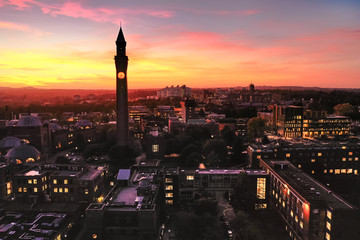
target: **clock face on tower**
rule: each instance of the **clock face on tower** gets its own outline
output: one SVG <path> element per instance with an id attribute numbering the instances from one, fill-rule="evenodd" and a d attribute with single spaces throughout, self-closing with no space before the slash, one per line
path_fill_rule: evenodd
<path id="1" fill-rule="evenodd" d="M 120 79 L 124 79 L 125 77 L 125 73 L 123 72 L 118 72 L 118 78 Z"/>

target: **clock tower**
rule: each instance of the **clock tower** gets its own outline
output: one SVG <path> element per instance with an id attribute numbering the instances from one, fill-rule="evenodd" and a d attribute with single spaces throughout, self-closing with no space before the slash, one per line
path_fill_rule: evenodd
<path id="1" fill-rule="evenodd" d="M 126 55 L 126 43 L 121 26 L 116 42 L 117 49 L 116 56 L 114 57 L 116 69 L 116 103 L 117 125 L 117 144 L 123 146 L 128 144 L 128 137 L 129 133 L 128 126 L 128 99 L 127 78 L 127 74 L 128 58 Z"/>

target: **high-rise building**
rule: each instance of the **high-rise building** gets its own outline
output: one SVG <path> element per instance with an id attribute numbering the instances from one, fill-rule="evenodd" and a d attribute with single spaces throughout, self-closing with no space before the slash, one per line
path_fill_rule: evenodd
<path id="1" fill-rule="evenodd" d="M 117 122 L 117 145 L 126 145 L 128 141 L 128 109 L 128 101 L 127 78 L 127 74 L 128 58 L 126 55 L 126 43 L 121 26 L 116 42 L 117 50 L 117 54 L 114 58 L 116 67 L 116 86 L 117 100 L 116 104 Z"/>

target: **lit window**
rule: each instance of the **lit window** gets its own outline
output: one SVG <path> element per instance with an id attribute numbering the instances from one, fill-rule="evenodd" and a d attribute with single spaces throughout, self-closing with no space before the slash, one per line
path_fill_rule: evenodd
<path id="1" fill-rule="evenodd" d="M 53 184 L 57 184 L 57 179 L 53 179 Z"/>
<path id="2" fill-rule="evenodd" d="M 356 158 L 353 160 L 358 161 L 358 157 L 354 157 Z"/>
<path id="3" fill-rule="evenodd" d="M 301 164 L 298 164 L 298 168 L 301 168 L 302 167 Z"/>
<path id="4" fill-rule="evenodd" d="M 63 188 L 59 188 L 59 193 L 62 193 L 63 192 Z"/>
<path id="5" fill-rule="evenodd" d="M 58 192 L 58 188 L 54 188 L 54 192 L 57 193 Z"/>
<path id="6" fill-rule="evenodd" d="M 20 186 L 18 189 L 18 192 L 22 192 L 22 188 Z"/>
<path id="7" fill-rule="evenodd" d="M 110 183 L 110 186 L 114 186 L 114 182 L 112 180 Z"/>
<path id="8" fill-rule="evenodd" d="M 300 220 L 299 224 L 302 229 L 303 229 L 303 222 L 301 221 Z"/>
<path id="9" fill-rule="evenodd" d="M 341 173 L 344 174 L 346 174 L 346 169 L 341 169 Z"/>
<path id="10" fill-rule="evenodd" d="M 329 169 L 329 173 L 333 173 L 333 169 Z"/>
<path id="11" fill-rule="evenodd" d="M 348 153 L 350 157 L 351 156 L 353 155 L 353 152 L 350 152 Z"/>
<path id="12" fill-rule="evenodd" d="M 346 149 L 346 146 L 342 146 L 342 149 Z"/>
<path id="13" fill-rule="evenodd" d="M 335 174 L 340 174 L 340 169 L 335 169 Z"/>
<path id="14" fill-rule="evenodd" d="M 343 156 L 342 161 L 346 161 L 346 158 L 344 157 Z"/>
<path id="15" fill-rule="evenodd" d="M 286 153 L 286 157 L 290 157 L 292 155 L 290 153 Z"/>
<path id="16" fill-rule="evenodd" d="M 313 169 L 311 173 L 314 174 L 315 172 Z"/>
<path id="17" fill-rule="evenodd" d="M 265 199 L 266 197 L 266 178 L 257 178 L 257 199 Z"/>
<path id="18" fill-rule="evenodd" d="M 37 179 L 33 179 L 33 184 L 37 184 Z"/>
<path id="19" fill-rule="evenodd" d="M 89 189 L 85 189 L 84 193 L 87 195 L 89 193 L 88 190 Z"/>
<path id="20" fill-rule="evenodd" d="M 294 215 L 292 209 L 290 212 L 291 217 L 295 216 Z"/>
<path id="21" fill-rule="evenodd" d="M 324 169 L 324 173 L 327 173 L 327 169 Z"/>
<path id="22" fill-rule="evenodd" d="M 351 174 L 353 171 L 353 169 L 347 169 L 347 174 Z"/>
<path id="23" fill-rule="evenodd" d="M 311 159 L 311 162 L 316 162 L 316 160 L 315 159 Z"/>
<path id="24" fill-rule="evenodd" d="M 29 179 L 28 182 L 28 184 L 32 184 L 32 179 Z"/>
<path id="25" fill-rule="evenodd" d="M 265 203 L 263 204 L 255 204 L 255 210 L 266 209 L 267 208 L 267 204 Z"/>
<path id="26" fill-rule="evenodd" d="M 38 193 L 38 190 L 36 186 L 34 189 L 35 194 L 37 191 Z"/>
<path id="27" fill-rule="evenodd" d="M 167 199 L 168 198 L 172 198 L 173 197 L 173 193 L 171 192 L 167 193 L 166 194 Z"/>
<path id="28" fill-rule="evenodd" d="M 258 154 L 257 159 L 261 159 L 261 155 L 259 155 Z"/>
<path id="29" fill-rule="evenodd" d="M 27 192 L 27 188 L 24 187 L 23 190 L 23 192 Z"/>
<path id="30" fill-rule="evenodd" d="M 328 210 L 327 211 L 327 216 L 331 221 L 332 217 L 332 212 Z"/>
<path id="31" fill-rule="evenodd" d="M 173 200 L 169 199 L 167 201 L 166 199 L 166 204 L 168 204 L 172 205 L 173 204 Z"/>
<path id="32" fill-rule="evenodd" d="M 64 179 L 64 184 L 68 184 L 68 180 L 66 179 Z"/>
<path id="33" fill-rule="evenodd" d="M 152 146 L 152 152 L 157 153 L 155 152 L 159 152 L 159 145 L 157 144 L 153 145 Z"/>
<path id="34" fill-rule="evenodd" d="M 358 169 L 354 170 L 354 174 L 357 175 L 358 175 L 358 170 L 356 170 Z"/>
<path id="35" fill-rule="evenodd" d="M 295 222 L 298 222 L 298 217 L 299 216 L 295 215 Z"/>
<path id="36" fill-rule="evenodd" d="M 194 180 L 194 176 L 192 175 L 187 175 L 187 180 L 191 181 Z"/>
<path id="37" fill-rule="evenodd" d="M 326 227 L 330 232 L 331 230 L 331 224 L 328 222 L 326 222 Z"/>
<path id="38" fill-rule="evenodd" d="M 167 185 L 166 188 L 166 190 L 173 190 L 173 185 Z"/>
<path id="39" fill-rule="evenodd" d="M 68 193 L 68 188 L 64 188 L 64 192 L 67 193 Z"/>
<path id="40" fill-rule="evenodd" d="M 326 238 L 324 239 L 329 240 L 330 240 L 330 234 L 328 233 L 326 233 Z"/>
<path id="41" fill-rule="evenodd" d="M 322 153 L 320 152 L 319 151 L 318 156 L 322 156 Z"/>
<path id="42" fill-rule="evenodd" d="M 165 182 L 168 183 L 172 183 L 173 182 L 172 178 L 165 178 Z"/>

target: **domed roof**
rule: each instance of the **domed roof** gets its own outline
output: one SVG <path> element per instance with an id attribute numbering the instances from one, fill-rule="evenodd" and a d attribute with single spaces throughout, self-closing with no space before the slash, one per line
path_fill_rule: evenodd
<path id="1" fill-rule="evenodd" d="M 26 116 L 22 118 L 21 118 L 17 124 L 15 125 L 18 126 L 22 126 L 20 127 L 25 126 L 27 127 L 32 126 L 41 126 L 42 124 L 39 118 L 32 116 Z"/>
<path id="2" fill-rule="evenodd" d="M 51 122 L 49 124 L 51 132 L 52 131 L 62 130 L 62 128 L 59 124 Z"/>
<path id="3" fill-rule="evenodd" d="M 40 159 L 40 152 L 34 147 L 23 142 L 21 142 L 21 144 L 10 149 L 6 155 L 5 156 L 6 159 L 14 161 L 12 160 L 14 160 L 18 163 L 32 162 L 36 161 Z M 18 162 L 19 159 L 22 162 Z"/>
<path id="4" fill-rule="evenodd" d="M 91 127 L 94 125 L 92 123 L 85 119 L 83 119 L 79 121 L 74 125 L 74 127 L 78 128 L 82 128 Z"/>
<path id="5" fill-rule="evenodd" d="M 13 147 L 20 145 L 21 139 L 18 139 L 20 138 L 9 136 L 11 137 L 6 137 L 1 140 L 0 141 L 0 149 L 12 148 Z"/>

